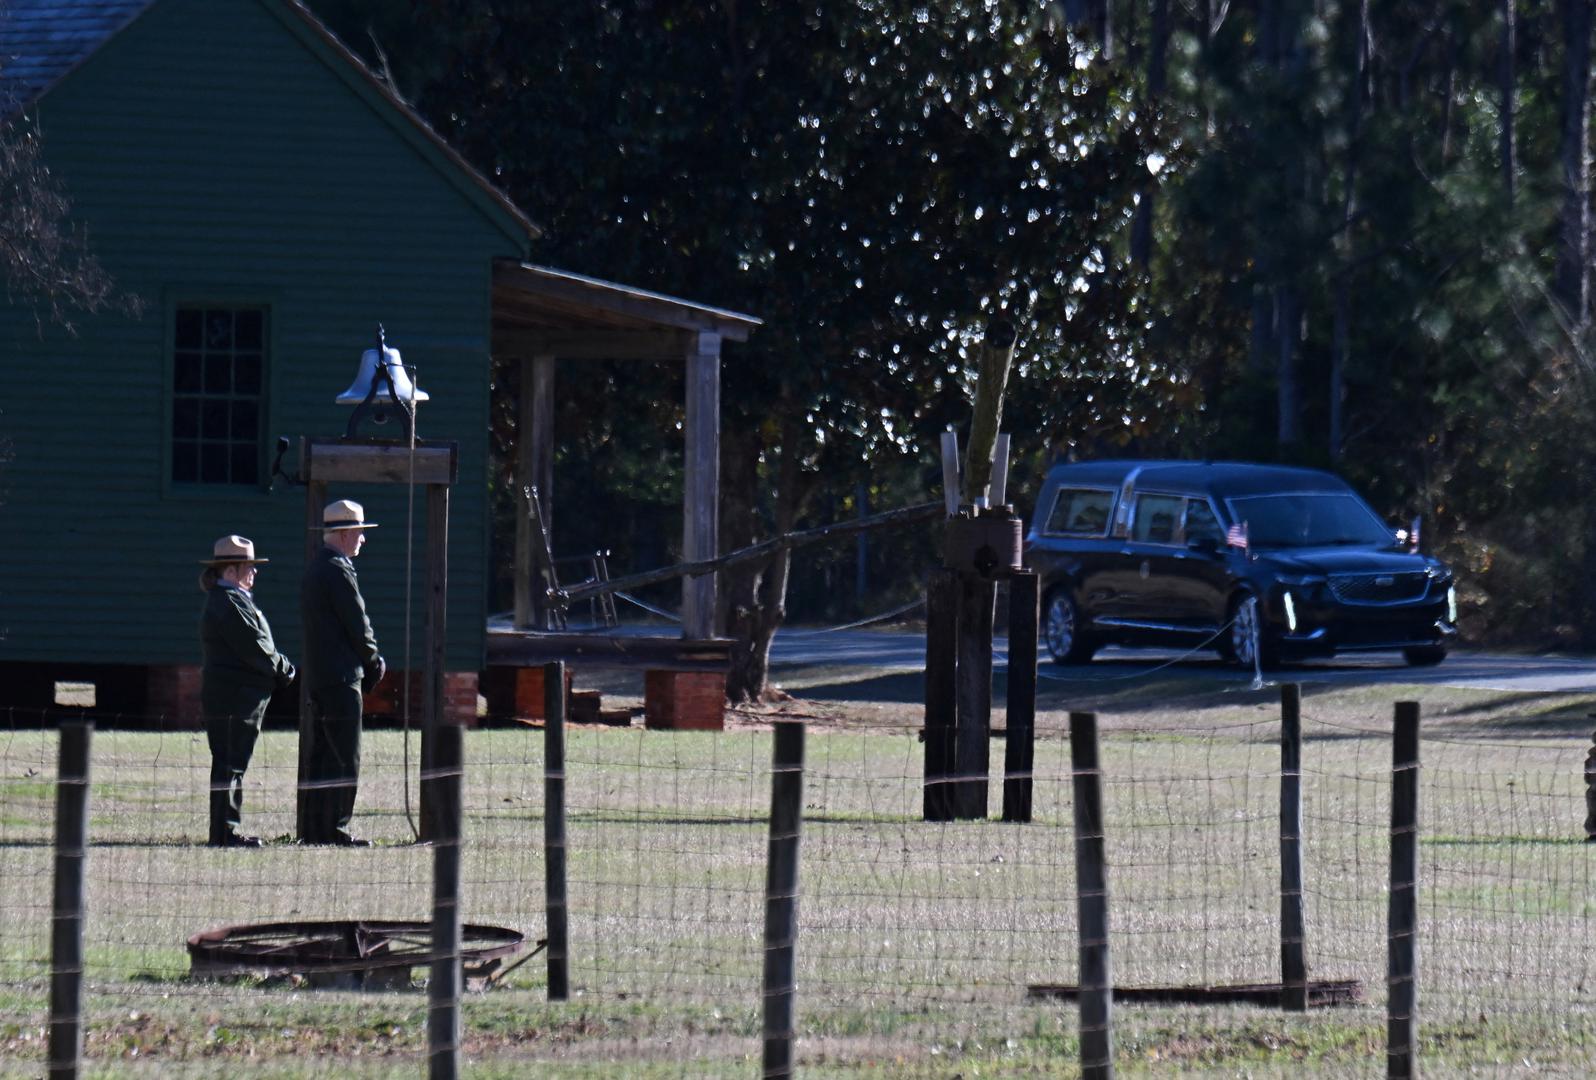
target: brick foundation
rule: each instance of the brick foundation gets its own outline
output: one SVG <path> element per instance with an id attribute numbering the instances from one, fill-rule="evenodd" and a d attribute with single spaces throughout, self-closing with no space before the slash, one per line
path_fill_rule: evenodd
<path id="1" fill-rule="evenodd" d="M 521 668 L 507 667 L 491 667 L 484 674 L 482 686 L 489 716 L 545 719 L 545 679 L 543 666 Z M 569 666 L 566 670 L 566 690 L 568 697 L 572 689 L 572 673 Z"/>
<path id="2" fill-rule="evenodd" d="M 651 729 L 699 730 L 722 730 L 724 725 L 725 690 L 726 678 L 725 672 L 690 672 L 659 670 L 650 670 L 645 673 L 645 725 Z"/>
<path id="3" fill-rule="evenodd" d="M 478 673 L 446 671 L 444 675 L 444 697 L 443 710 L 445 723 L 474 726 L 477 722 Z M 372 692 L 364 696 L 364 713 L 370 716 L 399 717 L 403 715 L 403 693 L 406 672 L 390 670 Z M 424 719 L 425 707 L 423 671 L 411 671 L 408 678 L 410 715 L 413 724 L 418 724 Z"/>
<path id="4" fill-rule="evenodd" d="M 151 665 L 146 670 L 145 710 L 152 726 L 157 726 L 162 730 L 200 730 L 203 726 L 201 695 L 202 674 L 199 665 Z"/>

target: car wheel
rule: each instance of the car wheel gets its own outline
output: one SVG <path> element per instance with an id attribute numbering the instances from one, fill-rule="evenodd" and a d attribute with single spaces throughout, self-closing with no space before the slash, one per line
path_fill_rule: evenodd
<path id="1" fill-rule="evenodd" d="M 1449 650 L 1443 645 L 1409 647 L 1403 650 L 1404 658 L 1409 665 L 1419 667 L 1439 665 L 1446 657 Z"/>
<path id="2" fill-rule="evenodd" d="M 1227 652 L 1232 660 L 1244 668 L 1260 667 L 1268 669 L 1278 666 L 1278 650 L 1270 640 L 1262 621 L 1258 598 L 1249 592 L 1238 595 L 1232 602 L 1228 646 Z"/>
<path id="3" fill-rule="evenodd" d="M 1082 632 L 1079 612 L 1066 587 L 1050 593 L 1043 617 L 1043 639 L 1053 661 L 1059 664 L 1082 663 L 1090 660 L 1096 648 Z"/>

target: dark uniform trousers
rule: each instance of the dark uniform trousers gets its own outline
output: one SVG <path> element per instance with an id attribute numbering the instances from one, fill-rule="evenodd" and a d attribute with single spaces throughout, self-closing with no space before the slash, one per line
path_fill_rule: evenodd
<path id="1" fill-rule="evenodd" d="M 209 820 L 209 843 L 223 844 L 238 831 L 241 821 L 243 782 L 271 697 L 271 690 L 225 682 L 205 684 L 202 689 L 202 706 L 211 758 Z"/>
<path id="2" fill-rule="evenodd" d="M 359 686 L 335 684 L 311 690 L 310 696 L 312 719 L 312 744 L 307 763 L 307 774 L 305 840 L 311 843 L 328 843 L 348 834 L 356 800 L 360 759 L 363 699 Z"/>

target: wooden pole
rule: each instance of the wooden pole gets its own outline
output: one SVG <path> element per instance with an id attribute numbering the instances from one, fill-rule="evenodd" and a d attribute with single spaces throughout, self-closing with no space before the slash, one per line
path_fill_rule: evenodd
<path id="1" fill-rule="evenodd" d="M 552 522 L 554 427 L 555 356 L 539 354 L 523 362 L 518 406 L 517 453 L 517 489 L 534 484 L 540 493 L 546 526 Z M 517 516 L 514 573 L 515 627 L 525 629 L 538 625 L 537 617 L 548 602 L 536 594 L 545 568 L 533 565 L 540 548 L 531 534 L 531 523 L 525 513 Z"/>
<path id="2" fill-rule="evenodd" d="M 429 777 L 442 767 L 453 763 L 439 761 L 438 733 L 446 727 L 444 683 L 445 679 L 449 486 L 430 483 L 427 487 L 427 562 L 425 645 L 423 673 L 423 692 L 424 706 L 421 745 L 420 824 L 421 840 L 428 841 L 441 837 L 436 809 L 431 805 L 435 794 L 434 782 Z"/>
<path id="3" fill-rule="evenodd" d="M 62 722 L 59 735 L 51 967 L 49 1049 L 49 1074 L 52 1080 L 70 1080 L 77 1077 L 83 1048 L 82 989 L 84 966 L 83 930 L 88 819 L 90 748 L 94 725 L 85 721 Z"/>
<path id="4" fill-rule="evenodd" d="M 1007 487 L 1011 442 L 1011 435 L 1001 432 L 997 437 L 992 468 L 992 476 L 990 486 L 990 501 L 992 506 L 1001 507 L 1007 503 Z"/>
<path id="5" fill-rule="evenodd" d="M 1109 938 L 1109 919 L 1106 850 L 1097 723 L 1095 713 L 1071 712 L 1070 721 L 1078 909 L 1081 1067 L 1083 1080 L 1111 1080 L 1113 1073 L 1112 1014 L 1112 983 Z"/>
<path id="6" fill-rule="evenodd" d="M 568 969 L 567 843 L 565 792 L 565 724 L 568 704 L 564 661 L 556 661 L 544 665 L 545 727 L 545 800 L 544 833 L 547 957 L 547 988 L 549 1001 L 567 1001 L 569 994 Z"/>
<path id="7" fill-rule="evenodd" d="M 1037 575 L 1032 570 L 1014 573 L 1009 579 L 1009 626 L 1006 705 L 1005 775 L 1003 797 L 1003 821 L 1031 822 L 1032 810 L 1039 613 L 1039 592 Z"/>
<path id="8" fill-rule="evenodd" d="M 1307 979 L 1303 885 L 1301 777 L 1300 685 L 1292 683 L 1281 685 L 1281 706 L 1280 901 L 1281 921 L 1282 1007 L 1288 1011 L 1307 1011 Z"/>
<path id="9" fill-rule="evenodd" d="M 944 510 L 947 516 L 951 517 L 957 514 L 962 501 L 962 491 L 959 470 L 957 433 L 950 431 L 943 431 L 940 436 L 941 461 L 943 477 Z"/>
<path id="10" fill-rule="evenodd" d="M 956 732 L 956 703 L 957 693 L 956 660 L 958 577 L 952 571 L 937 567 L 931 573 L 927 585 L 923 819 L 929 821 L 948 821 L 954 818 L 953 778 L 955 769 L 954 737 Z"/>
<path id="11" fill-rule="evenodd" d="M 686 451 L 686 478 L 684 495 L 683 558 L 687 562 L 715 557 L 718 543 L 718 507 L 721 335 L 702 331 L 696 335 L 687 355 L 685 435 Z M 683 580 L 683 637 L 690 639 L 703 639 L 715 636 L 716 579 L 713 575 Z"/>
<path id="12" fill-rule="evenodd" d="M 971 576 L 960 576 L 957 623 L 957 732 L 955 742 L 955 798 L 957 818 L 969 820 L 986 818 L 990 769 L 990 723 L 992 696 L 992 646 L 995 594 L 995 582 Z"/>
<path id="13" fill-rule="evenodd" d="M 459 1075 L 459 1056 L 462 1028 L 460 1011 L 462 984 L 460 891 L 463 841 L 462 818 L 463 731 L 459 726 L 446 723 L 433 732 L 434 762 L 430 779 L 425 765 L 422 772 L 430 800 L 427 805 L 432 815 L 434 869 L 432 949 L 428 987 L 428 1054 L 430 1080 L 452 1080 Z"/>
<path id="14" fill-rule="evenodd" d="M 311 707 L 309 680 L 302 672 L 298 682 L 299 708 L 299 730 L 295 836 L 301 842 L 307 840 L 309 763 L 315 740 L 314 726 Z M 310 478 L 306 485 L 306 528 L 303 567 L 308 568 L 323 545 L 320 526 L 327 493 L 327 483 Z M 301 476 L 310 477 L 310 456 L 313 450 L 307 442 L 302 449 Z"/>
<path id="15" fill-rule="evenodd" d="M 800 845 L 805 727 L 800 722 L 778 722 L 775 726 L 772 771 L 770 827 L 767 854 L 766 915 L 764 937 L 764 1036 L 763 1077 L 784 1079 L 794 1076 L 794 1060 Z"/>
<path id="16" fill-rule="evenodd" d="M 1417 943 L 1419 726 L 1420 708 L 1417 702 L 1399 702 L 1395 704 L 1394 727 L 1388 923 L 1388 1075 L 1397 1079 L 1417 1076 Z"/>

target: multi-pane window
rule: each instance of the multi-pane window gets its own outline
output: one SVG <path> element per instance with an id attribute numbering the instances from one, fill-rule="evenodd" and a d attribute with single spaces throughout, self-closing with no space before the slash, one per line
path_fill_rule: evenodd
<path id="1" fill-rule="evenodd" d="M 263 394 L 266 359 L 266 310 L 258 307 L 181 306 L 175 310 L 172 414 L 171 481 L 175 484 L 258 485 L 261 475 Z"/>

